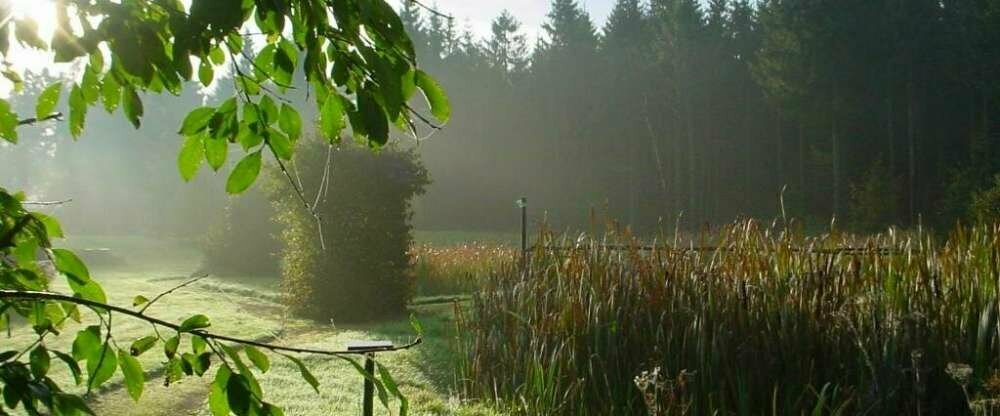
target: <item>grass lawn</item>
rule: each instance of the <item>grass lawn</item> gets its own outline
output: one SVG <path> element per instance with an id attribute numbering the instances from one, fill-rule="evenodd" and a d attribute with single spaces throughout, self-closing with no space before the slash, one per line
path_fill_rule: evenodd
<path id="1" fill-rule="evenodd" d="M 407 319 L 360 326 L 338 326 L 286 317 L 277 301 L 273 280 L 210 277 L 173 293 L 149 309 L 148 314 L 177 322 L 192 314 L 201 313 L 211 316 L 213 332 L 285 345 L 330 349 L 344 349 L 347 342 L 353 340 L 389 340 L 399 344 L 408 342 L 414 335 Z M 424 344 L 410 350 L 379 355 L 379 360 L 389 368 L 410 402 L 411 415 L 495 415 L 485 407 L 459 403 L 454 394 L 451 347 L 453 330 L 452 304 L 415 305 L 412 310 L 425 329 Z M 115 238 L 92 238 L 68 242 L 76 248 L 110 248 L 115 260 L 93 268 L 92 273 L 104 286 L 113 305 L 129 305 L 133 296 L 140 294 L 150 298 L 185 281 L 198 266 L 199 258 L 195 251 L 174 249 L 175 244 L 151 245 L 148 241 L 128 240 L 119 247 Z M 318 395 L 302 378 L 292 362 L 272 354 L 270 372 L 259 376 L 267 400 L 282 407 L 287 415 L 359 415 L 362 379 L 349 364 L 331 357 L 300 356 L 320 382 Z M 208 386 L 215 372 L 215 365 L 203 378 L 189 377 L 168 387 L 163 387 L 162 366 L 164 362 L 161 345 L 139 357 L 148 378 L 141 401 L 135 403 L 127 395 L 118 376 L 90 396 L 91 405 L 99 415 L 209 415 L 206 404 Z M 149 325 L 116 315 L 114 336 L 120 346 L 128 345 L 133 340 L 152 333 Z M 80 326 L 66 326 L 62 336 L 47 339 L 46 346 L 67 351 Z M 20 326 L 4 344 L 23 347 L 34 339 L 29 328 Z M 52 374 L 67 386 L 72 384 L 68 371 L 54 360 Z M 148 263 L 137 262 L 134 253 L 156 260 Z M 376 414 L 395 414 L 395 404 L 391 413 L 377 405 Z M 90 315 L 89 323 L 97 321 Z M 53 289 L 62 290 L 57 283 Z"/>

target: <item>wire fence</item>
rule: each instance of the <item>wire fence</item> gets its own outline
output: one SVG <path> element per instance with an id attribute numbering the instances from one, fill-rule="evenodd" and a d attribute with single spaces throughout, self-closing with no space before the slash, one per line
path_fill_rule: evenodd
<path id="1" fill-rule="evenodd" d="M 534 245 L 525 250 L 529 253 L 536 250 L 543 250 L 557 252 L 588 251 L 594 250 L 603 251 L 635 251 L 646 252 L 665 251 L 685 253 L 704 253 L 725 252 L 746 251 L 745 248 L 725 246 L 696 246 L 682 247 L 667 245 L 590 245 L 570 246 Z M 808 254 L 843 255 L 896 255 L 916 251 L 917 249 L 906 250 L 897 248 L 883 247 L 849 247 L 827 248 L 799 247 L 773 247 L 757 250 L 759 252 L 773 252 L 784 251 Z"/>

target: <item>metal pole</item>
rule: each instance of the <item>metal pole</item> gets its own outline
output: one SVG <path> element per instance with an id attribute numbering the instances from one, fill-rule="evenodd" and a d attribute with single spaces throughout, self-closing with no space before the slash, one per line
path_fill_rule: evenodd
<path id="1" fill-rule="evenodd" d="M 526 198 L 522 198 L 521 213 L 521 245 L 522 253 L 527 252 L 527 215 L 526 213 L 527 209 L 527 205 Z"/>
<path id="2" fill-rule="evenodd" d="M 374 353 L 365 354 L 365 371 L 367 375 L 364 380 L 363 407 L 362 412 L 362 416 L 373 416 L 373 406 L 374 384 L 372 380 L 375 368 Z"/>

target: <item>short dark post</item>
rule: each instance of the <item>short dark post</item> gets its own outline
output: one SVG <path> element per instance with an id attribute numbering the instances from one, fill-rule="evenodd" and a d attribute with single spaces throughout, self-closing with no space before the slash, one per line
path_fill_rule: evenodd
<path id="1" fill-rule="evenodd" d="M 375 372 L 375 353 L 378 351 L 391 351 L 393 347 L 393 343 L 386 341 L 352 341 L 347 344 L 347 350 L 358 353 L 364 353 L 365 360 L 364 367 L 365 374 L 363 391 L 362 412 L 362 416 L 373 416 L 374 402 L 373 402 L 375 386 L 374 382 Z"/>
<path id="2" fill-rule="evenodd" d="M 364 385 L 363 406 L 362 416 L 373 416 L 373 406 L 374 384 L 373 380 L 369 377 L 374 377 L 375 366 L 374 353 L 365 354 L 365 371 L 368 377 L 365 377 Z"/>

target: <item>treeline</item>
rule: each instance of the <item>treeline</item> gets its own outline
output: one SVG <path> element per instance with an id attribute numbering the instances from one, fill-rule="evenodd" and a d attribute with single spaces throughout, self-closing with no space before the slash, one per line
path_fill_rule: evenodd
<path id="1" fill-rule="evenodd" d="M 404 2 L 401 14 L 420 51 L 420 63 L 444 83 L 453 100 L 454 124 L 420 147 L 434 183 L 418 206 L 418 226 L 426 228 L 508 228 L 517 221 L 512 200 L 525 194 L 536 214 L 545 211 L 556 224 L 585 224 L 592 208 L 644 229 L 673 224 L 679 214 L 686 225 L 724 222 L 741 215 L 772 218 L 781 214 L 779 195 L 784 188 L 784 212 L 817 224 L 828 224 L 832 216 L 857 228 L 876 228 L 889 224 L 949 225 L 966 214 L 974 193 L 993 184 L 992 175 L 1000 170 L 997 146 L 1000 139 L 1000 0 L 710 0 L 705 7 L 696 0 L 618 0 L 605 25 L 598 29 L 586 11 L 574 0 L 553 0 L 540 40 L 531 45 L 514 16 L 506 12 L 494 19 L 491 36 L 480 40 L 455 28 L 457 23 Z"/>

